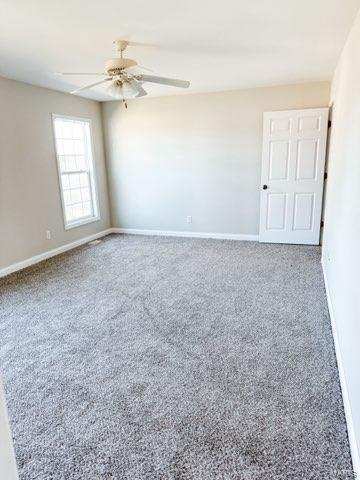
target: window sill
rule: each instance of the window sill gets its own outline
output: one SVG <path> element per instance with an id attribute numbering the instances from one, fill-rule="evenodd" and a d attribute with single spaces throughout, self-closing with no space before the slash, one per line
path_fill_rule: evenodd
<path id="1" fill-rule="evenodd" d="M 69 230 L 83 225 L 95 222 L 100 220 L 100 216 L 95 216 L 97 217 L 90 217 L 82 219 L 69 223 L 65 224 L 65 230 Z"/>

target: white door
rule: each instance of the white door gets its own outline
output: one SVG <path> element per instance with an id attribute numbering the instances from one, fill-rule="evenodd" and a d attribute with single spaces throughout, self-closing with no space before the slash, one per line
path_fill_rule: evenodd
<path id="1" fill-rule="evenodd" d="M 328 120 L 328 108 L 269 112 L 264 113 L 260 214 L 259 241 L 264 242 L 319 245 L 322 201 Z"/>

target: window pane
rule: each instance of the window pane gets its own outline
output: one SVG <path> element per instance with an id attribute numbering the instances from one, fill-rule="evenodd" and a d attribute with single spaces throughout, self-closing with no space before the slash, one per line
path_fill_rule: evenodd
<path id="1" fill-rule="evenodd" d="M 69 222 L 73 220 L 72 209 L 72 207 L 71 206 L 67 206 L 66 208 L 65 206 L 65 214 L 67 222 Z"/>
<path id="2" fill-rule="evenodd" d="M 75 223 L 79 220 L 94 217 L 96 214 L 96 207 L 93 196 L 94 181 L 92 168 L 92 159 L 90 131 L 90 125 L 88 121 L 74 120 L 61 117 L 54 117 L 54 131 L 56 143 L 56 150 L 61 180 L 62 196 L 66 224 Z"/>
<path id="3" fill-rule="evenodd" d="M 81 187 L 88 187 L 89 185 L 89 177 L 87 173 L 84 173 L 80 174 L 80 183 Z"/>
<path id="4" fill-rule="evenodd" d="M 87 215 L 88 216 L 92 214 L 91 207 L 91 206 L 90 202 L 85 202 L 84 201 L 83 206 L 84 215 Z"/>
<path id="5" fill-rule="evenodd" d="M 81 190 L 79 189 L 71 189 L 71 203 L 73 204 L 80 203 L 82 201 L 81 194 Z"/>
<path id="6" fill-rule="evenodd" d="M 76 171 L 76 160 L 74 156 L 68 156 L 66 162 L 66 170 L 69 171 Z"/>
<path id="7" fill-rule="evenodd" d="M 87 168 L 86 159 L 85 161 L 85 156 L 81 155 L 79 156 L 77 156 L 77 169 L 80 170 L 86 170 Z"/>
<path id="8" fill-rule="evenodd" d="M 78 155 L 80 154 L 84 154 L 84 148 L 85 146 L 83 141 L 79 140 L 74 140 L 74 153 Z"/>
<path id="9" fill-rule="evenodd" d="M 58 138 L 56 143 L 57 147 L 57 154 L 59 155 L 63 155 L 64 153 L 63 140 L 59 139 Z"/>
<path id="10" fill-rule="evenodd" d="M 65 174 L 63 174 L 62 177 L 62 185 L 63 189 L 68 189 L 70 187 L 69 180 L 69 176 Z"/>
<path id="11" fill-rule="evenodd" d="M 73 138 L 76 139 L 82 139 L 84 138 L 83 131 L 83 126 L 78 122 L 77 122 L 73 124 Z"/>
<path id="12" fill-rule="evenodd" d="M 55 120 L 54 125 L 55 131 L 55 135 L 57 139 L 62 138 L 62 123 L 59 119 Z"/>
<path id="13" fill-rule="evenodd" d="M 69 206 L 71 203 L 71 197 L 70 190 L 65 190 L 63 193 L 64 200 L 65 206 Z"/>
<path id="14" fill-rule="evenodd" d="M 83 211 L 82 204 L 78 204 L 73 207 L 74 216 L 76 219 L 80 218 L 84 216 Z"/>
<path id="15" fill-rule="evenodd" d="M 72 126 L 70 121 L 63 121 L 62 124 L 62 134 L 64 139 L 71 139 L 72 137 Z"/>
<path id="16" fill-rule="evenodd" d="M 63 139 L 64 153 L 66 155 L 71 155 L 75 153 L 74 151 L 74 147 L 73 142 L 74 141 L 65 139 L 64 141 Z"/>
<path id="17" fill-rule="evenodd" d="M 80 175 L 78 174 L 71 174 L 69 179 L 70 181 L 70 188 L 76 188 L 80 187 Z"/>
<path id="18" fill-rule="evenodd" d="M 62 171 L 66 170 L 66 157 L 62 155 L 60 156 L 59 154 L 59 162 L 60 170 Z"/>
<path id="19" fill-rule="evenodd" d="M 90 199 L 90 189 L 88 188 L 82 188 L 81 191 L 81 196 L 83 201 L 86 202 L 84 201 L 89 201 Z"/>

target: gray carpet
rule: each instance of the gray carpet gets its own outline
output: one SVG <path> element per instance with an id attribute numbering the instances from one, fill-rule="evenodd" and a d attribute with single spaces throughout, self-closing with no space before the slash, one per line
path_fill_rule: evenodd
<path id="1" fill-rule="evenodd" d="M 320 251 L 318 247 L 274 245 L 230 241 L 110 235 L 97 246 L 86 246 L 47 261 L 1 281 L 0 355 L 21 480 L 95 480 L 99 479 L 154 480 L 256 480 L 351 479 L 351 463 L 336 363 L 320 263 Z"/>

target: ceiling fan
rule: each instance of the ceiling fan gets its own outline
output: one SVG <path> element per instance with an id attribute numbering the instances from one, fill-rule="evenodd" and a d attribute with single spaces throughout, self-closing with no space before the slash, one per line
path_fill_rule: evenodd
<path id="1" fill-rule="evenodd" d="M 69 93 L 76 94 L 81 91 L 86 90 L 104 83 L 111 82 L 107 88 L 107 93 L 115 98 L 124 100 L 132 98 L 142 97 L 148 94 L 142 85 L 147 82 L 184 88 L 188 88 L 191 82 L 175 79 L 139 73 L 132 73 L 133 68 L 137 68 L 141 70 L 148 70 L 138 65 L 136 61 L 132 59 L 123 57 L 123 53 L 129 44 L 129 42 L 124 40 L 117 40 L 112 43 L 114 43 L 119 56 L 106 61 L 105 66 L 105 73 L 60 73 L 60 75 L 99 75 L 107 77 L 99 81 L 76 89 Z"/>

